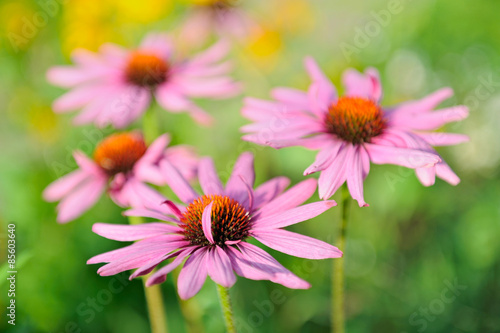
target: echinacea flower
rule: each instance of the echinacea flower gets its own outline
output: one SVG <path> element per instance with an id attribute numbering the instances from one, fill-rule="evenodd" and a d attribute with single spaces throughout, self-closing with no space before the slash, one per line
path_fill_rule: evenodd
<path id="1" fill-rule="evenodd" d="M 289 88 L 277 88 L 272 91 L 273 101 L 266 101 L 253 98 L 246 99 L 242 114 L 255 123 L 243 127 L 242 131 L 247 133 L 242 139 L 252 142 L 277 148 L 293 146 L 301 146 L 311 149 L 320 149 L 313 164 L 305 170 L 304 175 L 319 172 L 319 196 L 323 199 L 329 199 L 345 181 L 351 195 L 362 206 L 367 206 L 363 193 L 363 182 L 369 171 L 370 163 L 381 164 L 393 164 L 415 169 L 419 178 L 426 185 L 431 185 L 436 175 L 453 184 L 459 182 L 457 177 L 431 146 L 453 144 L 466 140 L 465 136 L 454 134 L 416 132 L 423 130 L 432 130 L 448 122 L 462 119 L 467 116 L 467 108 L 463 105 L 431 112 L 439 103 L 451 93 L 449 89 L 441 90 L 419 101 L 408 102 L 396 107 L 387 108 L 380 105 L 382 93 L 378 72 L 372 68 L 361 74 L 354 70 L 347 70 L 343 76 L 343 82 L 346 89 L 344 96 L 338 97 L 335 87 L 320 69 L 314 60 L 309 57 L 304 61 L 312 82 L 307 92 Z"/>
<path id="2" fill-rule="evenodd" d="M 139 132 L 125 132 L 110 135 L 97 145 L 92 160 L 80 151 L 74 153 L 75 160 L 79 168 L 55 181 L 44 190 L 43 196 L 46 201 L 60 201 L 57 207 L 58 212 L 57 221 L 61 223 L 66 223 L 75 219 L 95 204 L 106 189 L 114 202 L 123 207 L 142 206 L 142 196 L 147 195 L 153 190 L 143 183 L 147 182 L 157 185 L 164 185 L 165 181 L 159 169 L 159 163 L 164 160 L 168 160 L 172 165 L 179 168 L 188 179 L 192 179 L 195 175 L 198 161 L 191 148 L 182 146 L 166 148 L 169 142 L 169 137 L 165 134 L 159 137 L 148 147 Z"/>
<path id="3" fill-rule="evenodd" d="M 208 274 L 219 286 L 230 287 L 236 282 L 235 274 L 254 280 L 269 280 L 291 288 L 300 289 L 309 288 L 309 284 L 286 269 L 267 253 L 258 247 L 247 242 L 248 238 L 253 237 L 268 247 L 293 256 L 312 259 L 337 258 L 342 256 L 342 252 L 330 244 L 286 230 L 282 228 L 313 218 L 335 205 L 335 201 L 322 201 L 299 206 L 316 191 L 316 180 L 308 179 L 282 193 L 289 183 L 287 178 L 277 177 L 253 189 L 254 180 L 253 157 L 250 153 L 243 153 L 236 162 L 232 173 L 224 188 L 216 173 L 213 161 L 209 158 L 201 159 L 199 166 L 199 181 L 204 194 L 199 195 L 169 162 L 163 161 L 160 166 L 168 185 L 186 206 L 165 200 L 164 205 L 159 202 L 146 208 L 128 210 L 125 215 L 150 217 L 164 222 L 136 225 L 94 224 L 93 231 L 106 238 L 122 241 L 139 241 L 126 247 L 95 256 L 87 264 L 106 262 L 97 272 L 103 276 L 113 275 L 123 271 L 138 268 L 130 278 L 148 274 L 160 263 L 171 258 L 175 259 L 153 273 L 146 282 L 147 286 L 164 282 L 167 274 L 187 259 L 178 277 L 178 291 L 181 298 L 186 299 L 195 295 L 202 287 Z"/>
<path id="4" fill-rule="evenodd" d="M 199 97 L 214 98 L 227 98 L 237 93 L 240 89 L 239 85 L 226 75 L 231 68 L 230 62 L 220 62 L 228 52 L 228 43 L 221 41 L 205 51 L 189 59 L 179 59 L 174 46 L 167 34 L 151 33 L 145 37 L 140 46 L 135 50 L 127 50 L 117 45 L 111 44 L 104 44 L 97 54 L 83 50 L 76 50 L 72 56 L 75 66 L 58 66 L 50 69 L 46 75 L 51 84 L 72 89 L 56 100 L 53 105 L 54 112 L 65 112 L 82 109 L 74 121 L 76 125 L 93 123 L 100 128 L 109 124 L 117 128 L 125 127 L 142 115 L 150 105 L 153 95 L 161 107 L 172 112 L 189 112 L 193 118 L 203 124 L 209 124 L 212 118 L 190 99 Z"/>
<path id="5" fill-rule="evenodd" d="M 234 37 L 238 39 L 243 39 L 249 36 L 251 30 L 257 27 L 257 25 L 244 10 L 240 8 L 235 0 L 192 0 L 193 6 L 181 29 L 181 37 L 189 43 L 195 45 L 199 45 L 206 41 L 212 33 L 224 37 Z"/>

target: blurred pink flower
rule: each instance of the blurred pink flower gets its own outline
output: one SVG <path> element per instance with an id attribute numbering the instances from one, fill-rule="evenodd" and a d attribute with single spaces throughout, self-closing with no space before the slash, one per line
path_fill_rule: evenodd
<path id="1" fill-rule="evenodd" d="M 202 287 L 208 274 L 216 283 L 229 288 L 237 281 L 234 272 L 243 277 L 256 280 L 269 280 L 291 288 L 299 289 L 310 288 L 309 284 L 282 266 L 266 252 L 246 241 L 250 236 L 275 250 L 298 257 L 313 259 L 337 258 L 342 256 L 342 252 L 330 244 L 282 229 L 286 227 L 315 217 L 335 205 L 335 201 L 323 201 L 299 206 L 316 191 L 316 180 L 310 179 L 302 182 L 282 193 L 289 183 L 288 178 L 278 177 L 270 180 L 253 190 L 254 180 L 253 155 L 244 152 L 239 158 L 225 187 L 217 176 L 213 161 L 209 158 L 201 159 L 199 167 L 199 179 L 204 195 L 198 194 L 170 163 L 163 161 L 160 166 L 168 184 L 186 206 L 164 200 L 158 195 L 145 199 L 150 207 L 128 210 L 124 215 L 149 217 L 169 223 L 147 223 L 140 225 L 119 225 L 98 223 L 93 225 L 93 231 L 106 238 L 122 241 L 139 241 L 126 247 L 95 256 L 87 264 L 106 262 L 97 272 L 103 276 L 113 275 L 126 270 L 138 268 L 130 278 L 147 274 L 162 262 L 170 258 L 175 258 L 172 262 L 153 273 L 147 282 L 147 286 L 164 282 L 167 274 L 187 259 L 178 278 L 178 290 L 181 298 L 186 299 L 195 295 Z"/>
<path id="2" fill-rule="evenodd" d="M 248 133 L 242 139 L 252 142 L 277 148 L 297 146 L 320 150 L 314 163 L 305 170 L 304 175 L 321 172 L 319 179 L 319 194 L 321 199 L 329 199 L 345 181 L 352 196 L 362 206 L 366 206 L 363 193 L 363 182 L 368 174 L 371 162 L 377 164 L 393 164 L 415 169 L 419 178 L 425 186 L 434 183 L 435 175 L 453 184 L 458 183 L 458 178 L 434 150 L 431 145 L 450 145 L 468 140 L 466 136 L 455 134 L 420 132 L 422 130 L 433 130 L 449 122 L 464 119 L 468 114 L 468 109 L 464 106 L 458 106 L 431 112 L 442 100 L 450 96 L 451 89 L 443 89 L 421 100 L 409 102 L 392 108 L 381 107 L 379 103 L 382 96 L 382 89 L 377 71 L 371 67 L 363 74 L 352 69 L 344 72 L 343 81 L 346 91 L 344 96 L 338 97 L 335 87 L 320 69 L 314 60 L 309 57 L 304 61 L 312 82 L 307 92 L 289 88 L 275 88 L 271 94 L 275 101 L 267 101 L 251 98 L 246 99 L 242 114 L 255 123 L 243 127 L 241 131 Z"/>
<path id="3" fill-rule="evenodd" d="M 187 60 L 176 59 L 174 46 L 167 34 L 151 33 L 146 36 L 137 50 L 127 50 L 117 45 L 111 44 L 102 45 L 98 54 L 83 50 L 76 50 L 72 56 L 76 66 L 58 66 L 50 69 L 47 74 L 48 82 L 71 90 L 56 100 L 53 105 L 54 112 L 65 112 L 82 109 L 81 113 L 73 120 L 76 125 L 93 123 L 100 128 L 110 124 L 117 128 L 124 128 L 142 115 L 151 104 L 152 94 L 161 107 L 172 112 L 189 112 L 193 118 L 203 124 L 209 124 L 212 118 L 190 99 L 199 97 L 214 98 L 227 98 L 239 92 L 240 86 L 227 76 L 231 68 L 230 62 L 220 62 L 226 55 L 229 49 L 228 43 L 221 41 L 205 51 Z"/>
<path id="4" fill-rule="evenodd" d="M 158 167 L 161 161 L 167 160 L 180 169 L 186 179 L 192 179 L 195 175 L 198 162 L 191 147 L 180 146 L 166 148 L 169 142 L 169 136 L 162 135 L 147 147 L 140 133 L 136 132 L 127 132 L 110 135 L 106 138 L 95 148 L 93 160 L 89 159 L 86 155 L 79 151 L 75 152 L 74 156 L 79 168 L 55 181 L 44 190 L 43 196 L 46 201 L 60 201 L 57 207 L 58 211 L 57 221 L 62 224 L 74 220 L 96 203 L 106 188 L 114 202 L 123 207 L 137 207 L 143 205 L 143 197 L 148 195 L 153 190 L 143 183 L 147 182 L 157 185 L 165 185 L 165 180 Z"/>
<path id="5" fill-rule="evenodd" d="M 222 37 L 233 37 L 241 40 L 247 38 L 250 34 L 251 30 L 258 26 L 243 9 L 238 6 L 234 0 L 211 0 L 198 5 L 194 5 L 184 23 L 181 27 L 181 35 L 182 39 L 193 45 L 200 45 L 207 41 L 212 34 L 215 34 Z"/>

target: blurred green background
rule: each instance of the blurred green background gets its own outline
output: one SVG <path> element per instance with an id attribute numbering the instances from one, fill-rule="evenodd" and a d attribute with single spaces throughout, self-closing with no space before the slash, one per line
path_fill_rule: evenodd
<path id="1" fill-rule="evenodd" d="M 447 85 L 457 94 L 445 104 L 467 104 L 471 109 L 470 117 L 461 123 L 449 125 L 445 130 L 469 135 L 472 142 L 438 150 L 463 181 L 456 188 L 439 180 L 431 188 L 422 187 L 412 172 L 395 166 L 373 166 L 365 184 L 365 198 L 371 207 L 361 209 L 352 204 L 346 252 L 347 277 L 347 332 L 500 332 L 500 116 L 500 2 L 492 0 L 472 1 L 435 0 L 405 1 L 254 0 L 237 2 L 261 27 L 234 45 L 235 77 L 245 83 L 245 95 L 266 98 L 272 86 L 308 87 L 308 79 L 302 64 L 304 56 L 313 55 L 337 85 L 344 68 L 374 66 L 380 70 L 384 88 L 383 106 L 417 98 Z M 191 1 L 97 1 L 71 0 L 62 5 L 54 1 L 0 1 L 1 48 L 0 53 L 0 94 L 2 118 L 0 125 L 0 257 L 5 260 L 7 224 L 15 222 L 17 235 L 17 314 L 15 330 L 8 323 L 5 315 L 7 296 L 6 265 L 0 265 L 1 331 L 26 332 L 147 332 L 149 328 L 141 280 L 127 281 L 125 273 L 118 278 L 97 276 L 98 265 L 85 265 L 87 258 L 123 245 L 91 233 L 93 222 L 127 223 L 120 210 L 106 197 L 80 218 L 64 226 L 55 223 L 55 204 L 44 203 L 40 193 L 51 182 L 75 168 L 70 152 L 78 148 L 90 155 L 97 141 L 113 129 L 97 130 L 91 126 L 74 127 L 70 124 L 74 114 L 54 115 L 50 105 L 64 91 L 47 84 L 44 72 L 53 65 L 69 63 L 69 54 L 76 46 L 96 50 L 101 43 L 111 41 L 133 48 L 151 30 L 175 31 L 191 10 Z M 241 279 L 231 290 L 240 332 L 329 332 L 330 260 L 312 261 L 290 257 L 267 248 L 280 262 L 313 285 L 310 290 L 291 290 L 274 283 Z M 302 172 L 313 160 L 315 153 L 297 147 L 278 151 L 240 141 L 239 127 L 247 122 L 239 114 L 242 96 L 226 101 L 199 101 L 218 120 L 213 128 L 200 128 L 186 115 L 175 115 L 155 108 L 161 130 L 172 134 L 174 142 L 195 145 L 200 155 L 211 155 L 224 176 L 240 152 L 248 149 L 256 154 L 257 184 L 277 175 L 286 175 L 294 184 L 303 179 Z M 224 328 L 214 285 L 209 279 L 200 293 L 182 306 L 185 312 L 202 321 L 201 326 L 185 326 L 171 275 L 163 287 L 171 332 L 222 332 Z M 341 209 L 335 208 L 315 219 L 290 229 L 333 243 Z M 56 3 L 56 11 L 48 12 L 46 2 Z M 25 25 L 37 23 L 31 31 Z"/>

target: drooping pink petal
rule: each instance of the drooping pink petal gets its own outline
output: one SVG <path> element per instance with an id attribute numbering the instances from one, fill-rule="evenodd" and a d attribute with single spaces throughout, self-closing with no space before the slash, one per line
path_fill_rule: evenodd
<path id="1" fill-rule="evenodd" d="M 97 177 L 96 178 L 88 180 L 61 200 L 57 207 L 58 212 L 57 221 L 60 223 L 66 223 L 78 217 L 96 203 L 106 188 L 107 178 Z"/>
<path id="2" fill-rule="evenodd" d="M 60 200 L 61 199 L 75 189 L 89 177 L 89 174 L 82 170 L 78 169 L 60 178 L 49 185 L 43 192 L 43 196 L 44 200 L 51 202 Z"/>
<path id="3" fill-rule="evenodd" d="M 255 219 L 252 226 L 252 232 L 258 233 L 262 230 L 267 230 L 281 228 L 305 221 L 315 217 L 321 214 L 332 207 L 337 205 L 335 201 L 330 200 L 328 201 L 323 201 L 312 203 L 289 209 L 281 209 L 271 215 L 268 214 L 264 217 Z"/>
<path id="4" fill-rule="evenodd" d="M 205 77 L 201 78 L 187 77 L 180 77 L 170 82 L 176 85 L 177 88 L 181 93 L 191 97 L 203 97 L 224 98 L 228 98 L 238 94 L 241 90 L 241 84 L 234 82 L 230 77 Z"/>
<path id="5" fill-rule="evenodd" d="M 164 158 L 168 160 L 180 173 L 185 179 L 189 181 L 194 180 L 198 173 L 198 169 L 199 159 L 195 148 L 191 146 L 185 145 L 177 145 L 168 148 L 164 154 Z"/>
<path id="6" fill-rule="evenodd" d="M 125 216 L 137 216 L 142 217 L 151 218 L 163 221 L 175 223 L 179 223 L 180 222 L 176 219 L 166 216 L 161 212 L 156 211 L 142 208 L 133 208 L 135 209 L 130 209 L 123 212 L 122 214 Z"/>
<path id="7" fill-rule="evenodd" d="M 254 157 L 253 154 L 247 152 L 241 154 L 235 163 L 232 173 L 230 177 L 227 182 L 225 189 L 225 193 L 239 202 L 244 202 L 249 199 L 247 190 L 245 185 L 241 178 L 242 176 L 248 184 L 253 187 L 255 179 L 255 174 L 253 165 L 254 161 Z"/>
<path id="8" fill-rule="evenodd" d="M 218 176 L 215 168 L 214 161 L 210 158 L 204 158 L 200 160 L 199 167 L 199 181 L 203 191 L 206 194 L 222 194 L 224 190 L 221 182 Z"/>
<path id="9" fill-rule="evenodd" d="M 450 88 L 443 88 L 419 100 L 411 101 L 401 104 L 394 108 L 392 113 L 397 114 L 408 114 L 415 114 L 424 113 L 432 110 L 436 107 L 443 101 L 447 99 L 453 95 L 453 90 Z"/>
<path id="10" fill-rule="evenodd" d="M 104 78 L 111 73 L 108 71 L 102 71 L 103 67 L 81 68 L 69 66 L 55 66 L 47 71 L 47 81 L 52 84 L 58 86 L 65 88 L 69 88 L 92 81 Z"/>
<path id="11" fill-rule="evenodd" d="M 215 246 L 215 248 L 210 249 L 207 254 L 206 262 L 208 274 L 212 279 L 213 281 L 222 286 L 228 288 L 234 285 L 236 278 L 234 274 L 230 259 L 224 250 L 218 246 Z"/>
<path id="12" fill-rule="evenodd" d="M 304 172 L 304 176 L 320 171 L 325 170 L 333 161 L 336 157 L 343 143 L 339 140 L 332 140 L 332 142 L 324 147 L 320 151 L 317 155 L 314 163 L 309 166 Z"/>
<path id="13" fill-rule="evenodd" d="M 98 95 L 102 93 L 102 85 L 85 85 L 77 87 L 61 96 L 55 100 L 53 104 L 53 108 L 54 112 L 66 112 L 75 110 L 79 109 L 83 107 L 93 100 Z"/>
<path id="14" fill-rule="evenodd" d="M 317 181 L 314 179 L 308 179 L 303 181 L 289 189 L 272 200 L 262 207 L 258 212 L 259 219 L 279 213 L 298 206 L 304 202 L 312 196 L 316 190 L 317 185 Z"/>
<path id="15" fill-rule="evenodd" d="M 435 130 L 450 122 L 460 121 L 468 117 L 469 111 L 466 106 L 455 106 L 448 108 L 442 109 L 430 112 L 420 113 L 413 115 L 403 115 L 391 118 L 391 121 L 398 126 L 410 128 L 414 130 Z"/>
<path id="16" fill-rule="evenodd" d="M 79 151 L 74 151 L 73 156 L 78 166 L 87 173 L 89 174 L 100 175 L 104 175 L 104 173 L 102 169 L 92 160 L 87 157 L 83 152 Z"/>
<path id="17" fill-rule="evenodd" d="M 212 121 L 212 117 L 188 99 L 180 92 L 177 89 L 167 82 L 167 83 L 159 85 L 156 91 L 155 96 L 160 106 L 169 111 L 174 112 L 189 112 L 192 117 L 202 125 L 210 125 Z"/>
<path id="18" fill-rule="evenodd" d="M 204 208 L 202 215 L 202 226 L 203 232 L 208 241 L 212 244 L 214 244 L 214 241 L 212 233 L 212 226 L 211 215 L 212 211 L 213 201 L 211 203 Z"/>
<path id="19" fill-rule="evenodd" d="M 189 257 L 181 271 L 178 278 L 178 292 L 181 299 L 185 300 L 192 297 L 200 290 L 204 283 L 206 279 L 208 273 L 207 268 L 207 261 L 206 257 L 209 250 L 203 248 L 196 251 Z"/>
<path id="20" fill-rule="evenodd" d="M 138 160 L 134 166 L 134 172 L 137 172 L 137 165 L 141 166 L 141 164 L 146 163 L 153 163 L 159 160 L 164 153 L 166 148 L 171 140 L 170 135 L 166 134 L 162 134 L 151 143 L 142 157 Z"/>
<path id="21" fill-rule="evenodd" d="M 87 264 L 92 264 L 105 262 L 109 263 L 134 254 L 146 253 L 158 250 L 164 250 L 166 254 L 171 251 L 172 247 L 181 247 L 189 244 L 190 243 L 185 241 L 178 235 L 163 235 L 141 240 L 128 246 L 107 252 L 94 256 L 87 261 Z"/>
<path id="22" fill-rule="evenodd" d="M 127 126 L 143 114 L 149 105 L 150 105 L 151 97 L 149 90 L 144 88 L 131 85 L 125 85 L 113 95 L 110 96 L 107 104 L 103 106 L 103 109 L 98 116 L 95 121 L 96 126 L 101 128 L 110 124 L 117 128 L 123 128 Z"/>
<path id="23" fill-rule="evenodd" d="M 248 279 L 259 280 L 269 280 L 273 282 L 281 284 L 289 288 L 298 289 L 306 289 L 310 288 L 310 284 L 295 275 L 284 267 L 265 251 L 251 244 L 244 242 L 237 244 L 240 251 L 228 247 L 233 268 L 237 274 Z"/>
<path id="24" fill-rule="evenodd" d="M 354 153 L 351 157 L 350 161 L 346 161 L 349 165 L 347 171 L 347 183 L 348 189 L 353 199 L 357 200 L 360 207 L 365 207 L 369 205 L 364 201 L 363 188 L 364 172 L 363 163 L 363 159 L 362 154 L 367 154 L 365 149 L 362 145 L 358 145 L 358 146 L 354 148 Z"/>
<path id="25" fill-rule="evenodd" d="M 289 178 L 283 177 L 276 177 L 264 183 L 257 187 L 254 191 L 254 209 L 257 209 L 266 204 L 273 199 L 282 192 L 285 188 L 289 186 L 290 182 Z"/>
<path id="26" fill-rule="evenodd" d="M 192 58 L 189 64 L 190 67 L 201 66 L 212 64 L 221 60 L 228 54 L 230 48 L 230 44 L 227 40 L 221 39 L 221 40 L 209 48 L 205 51 Z"/>
<path id="27" fill-rule="evenodd" d="M 138 268 L 148 264 L 152 261 L 159 260 L 168 253 L 182 245 L 181 244 L 187 242 L 169 242 L 168 239 L 164 239 L 163 242 L 156 244 L 152 243 L 150 247 L 147 247 L 114 260 L 110 262 L 110 263 L 99 268 L 97 272 L 102 276 L 110 276 L 122 272 L 126 270 Z M 162 238 L 167 238 L 167 236 L 159 236 Z"/>
<path id="28" fill-rule="evenodd" d="M 351 160 L 354 153 L 354 147 L 350 144 L 344 144 L 342 148 L 340 149 L 338 154 L 328 168 L 327 168 L 321 172 L 318 182 L 318 190 L 320 198 L 325 200 L 331 197 L 346 180 L 347 178 L 347 161 Z"/>
<path id="29" fill-rule="evenodd" d="M 308 92 L 308 96 L 310 109 L 313 113 L 319 117 L 323 117 L 327 113 L 330 106 L 336 99 L 336 92 L 334 91 L 330 82 L 326 83 L 317 81 L 310 85 Z"/>
<path id="30" fill-rule="evenodd" d="M 445 162 L 441 162 L 435 165 L 436 172 L 436 175 L 447 182 L 452 185 L 457 185 L 460 183 L 460 179 L 453 171 Z"/>
<path id="31" fill-rule="evenodd" d="M 411 168 L 417 168 L 434 166 L 436 164 L 441 161 L 438 155 L 431 153 L 419 150 L 376 145 L 365 143 L 364 146 L 369 155 L 372 162 L 376 164 L 393 164 Z"/>
<path id="32" fill-rule="evenodd" d="M 180 228 L 176 226 L 174 226 L 164 223 L 145 223 L 138 225 L 123 225 L 100 223 L 95 223 L 92 228 L 92 231 L 101 236 L 118 241 L 133 241 L 170 233 L 178 232 Z"/>
<path id="33" fill-rule="evenodd" d="M 176 257 L 172 262 L 165 266 L 161 268 L 153 274 L 151 276 L 146 283 L 146 287 L 148 287 L 156 284 L 163 283 L 166 279 L 166 275 L 180 265 L 184 259 L 192 253 L 195 248 L 190 247 L 180 251 Z"/>
<path id="34" fill-rule="evenodd" d="M 304 111 L 309 109 L 308 97 L 307 93 L 304 92 L 297 89 L 289 88 L 283 88 L 274 88 L 271 92 L 271 96 L 278 101 L 282 103 L 289 104 L 294 105 L 292 106 L 298 107 Z"/>
<path id="35" fill-rule="evenodd" d="M 109 263 L 129 256 L 135 254 L 147 253 L 158 250 L 164 250 L 167 254 L 174 245 L 180 247 L 190 243 L 178 239 L 180 238 L 175 235 L 161 235 L 163 236 L 158 236 L 141 240 L 130 245 L 111 251 L 99 254 L 87 260 L 87 264 L 95 264 L 103 262 Z"/>
<path id="36" fill-rule="evenodd" d="M 342 251 L 331 245 L 322 241 L 285 230 L 279 229 L 274 229 L 272 230 L 258 230 L 253 233 L 254 237 L 260 242 L 269 247 L 281 252 L 298 257 L 312 259 L 316 259 L 337 258 L 342 257 Z"/>
<path id="37" fill-rule="evenodd" d="M 102 276 L 111 276 L 123 272 L 127 270 L 138 268 L 142 266 L 147 264 L 152 261 L 156 261 L 165 256 L 165 249 L 161 249 L 154 251 L 149 251 L 146 253 L 134 253 L 127 257 L 121 258 L 117 260 L 107 264 L 103 266 L 98 269 L 97 273 Z"/>
<path id="38" fill-rule="evenodd" d="M 148 263 L 141 266 L 137 269 L 136 269 L 132 275 L 130 275 L 129 280 L 131 280 L 137 277 L 145 275 L 149 273 L 161 263 L 169 258 L 172 254 L 168 255 L 164 255 L 157 258 L 151 260 Z"/>
<path id="39" fill-rule="evenodd" d="M 344 72 L 342 76 L 342 81 L 346 89 L 345 95 L 349 96 L 358 97 L 369 99 L 379 103 L 382 95 L 382 90 L 379 77 L 378 71 L 373 68 L 369 68 L 364 74 L 360 73 L 354 69 L 349 69 Z"/>
<path id="40" fill-rule="evenodd" d="M 307 56 L 304 61 L 304 64 L 307 71 L 312 81 L 317 82 L 330 82 L 330 81 L 327 76 L 326 76 L 318 65 L 314 58 Z"/>
<path id="41" fill-rule="evenodd" d="M 73 124 L 78 125 L 82 125 L 91 123 L 95 122 L 105 108 L 108 104 L 111 96 L 115 95 L 117 88 L 115 87 L 105 87 L 101 86 L 101 89 L 99 95 L 95 96 L 94 100 L 90 101 L 79 113 L 73 120 Z"/>
<path id="42" fill-rule="evenodd" d="M 417 177 L 421 183 L 425 186 L 430 186 L 434 185 L 436 172 L 435 167 L 429 167 L 427 168 L 419 168 L 415 169 L 415 170 Z"/>
<path id="43" fill-rule="evenodd" d="M 190 203 L 199 196 L 193 189 L 189 184 L 180 174 L 170 163 L 166 161 L 162 161 L 160 164 L 160 168 L 162 172 L 166 182 L 178 197 L 185 203 Z"/>
<path id="44" fill-rule="evenodd" d="M 454 145 L 470 141 L 469 136 L 465 135 L 452 133 L 434 132 L 430 133 L 422 132 L 417 132 L 416 134 L 425 140 L 429 144 L 432 146 L 443 146 Z"/>

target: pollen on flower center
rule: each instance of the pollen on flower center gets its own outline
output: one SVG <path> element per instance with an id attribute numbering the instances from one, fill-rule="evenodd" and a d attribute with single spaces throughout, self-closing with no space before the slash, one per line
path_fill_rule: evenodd
<path id="1" fill-rule="evenodd" d="M 168 74 L 169 67 L 167 62 L 154 55 L 140 52 L 135 52 L 130 58 L 125 70 L 125 77 L 128 83 L 143 87 L 153 87 L 166 81 Z"/>
<path id="2" fill-rule="evenodd" d="M 334 134 L 343 140 L 356 144 L 366 142 L 370 142 L 371 138 L 381 134 L 386 126 L 386 122 L 383 116 L 383 112 L 375 102 L 367 99 L 356 97 L 342 97 L 329 107 L 329 111 L 325 120 L 325 124 L 328 132 Z"/>
<path id="3" fill-rule="evenodd" d="M 143 156 L 147 149 L 147 147 L 141 135 L 135 131 L 131 133 L 119 133 L 111 135 L 106 138 L 98 144 L 94 152 L 94 159 L 99 166 L 109 175 L 112 176 L 118 173 L 130 171 L 138 160 Z"/>
<path id="4" fill-rule="evenodd" d="M 210 243 L 205 236 L 202 227 L 202 216 L 204 208 L 213 202 L 211 215 L 212 229 L 212 233 L 215 244 L 221 246 L 225 246 L 225 241 L 237 241 L 248 237 L 250 226 L 250 216 L 246 209 L 238 202 L 226 196 L 220 195 L 204 195 L 190 204 L 181 218 L 181 226 L 184 230 L 185 239 L 193 245 L 209 246 Z"/>

